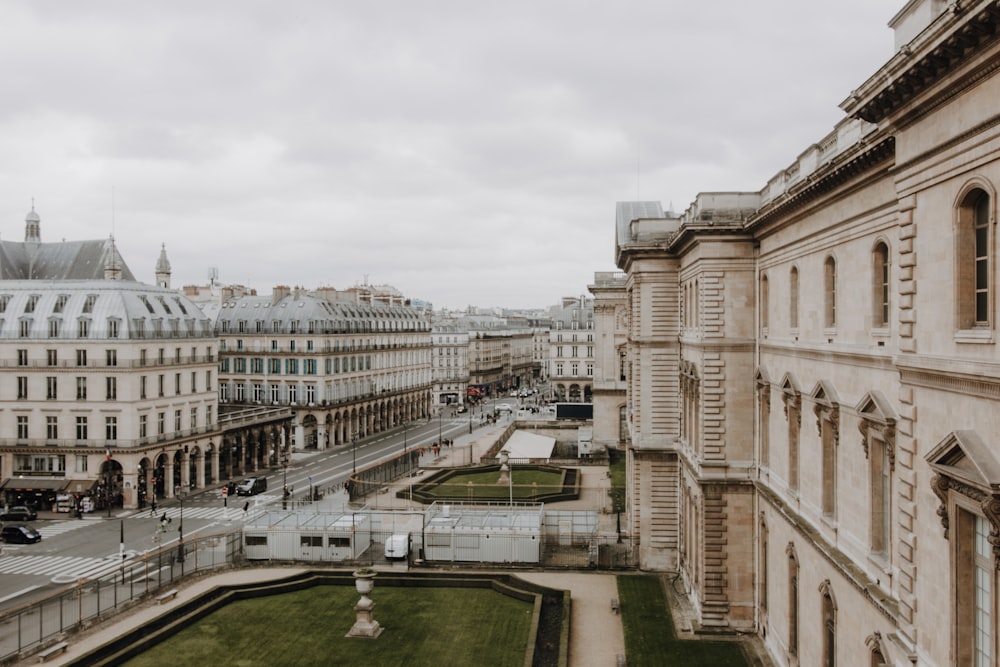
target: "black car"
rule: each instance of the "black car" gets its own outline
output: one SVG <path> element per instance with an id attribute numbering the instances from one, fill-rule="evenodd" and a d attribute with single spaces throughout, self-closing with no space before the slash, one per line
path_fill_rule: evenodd
<path id="1" fill-rule="evenodd" d="M 467 411 L 467 407 L 463 405 L 457 407 L 455 411 L 458 414 L 464 413 Z"/>
<path id="2" fill-rule="evenodd" d="M 10 543 L 25 544 L 37 543 L 41 540 L 41 536 L 39 532 L 31 527 L 20 525 L 9 525 L 3 527 L 0 535 L 4 542 Z"/>
<path id="3" fill-rule="evenodd" d="M 242 496 L 252 496 L 267 490 L 267 481 L 266 477 L 257 477 L 253 478 L 249 478 L 240 483 L 236 488 L 237 495 Z"/>
<path id="4" fill-rule="evenodd" d="M 32 521 L 37 519 L 37 512 L 28 506 L 12 506 L 7 511 L 0 514 L 0 521 Z"/>

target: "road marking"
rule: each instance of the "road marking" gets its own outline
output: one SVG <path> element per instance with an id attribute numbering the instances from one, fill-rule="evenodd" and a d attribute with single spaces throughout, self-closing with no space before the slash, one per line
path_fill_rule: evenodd
<path id="1" fill-rule="evenodd" d="M 13 593 L 4 597 L 0 598 L 0 603 L 2 603 L 25 594 L 33 590 L 41 587 L 41 585 L 34 585 L 15 593 Z"/>

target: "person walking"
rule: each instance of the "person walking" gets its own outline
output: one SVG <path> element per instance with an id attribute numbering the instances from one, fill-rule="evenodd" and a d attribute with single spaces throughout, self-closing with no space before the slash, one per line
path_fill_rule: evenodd
<path id="1" fill-rule="evenodd" d="M 155 495 L 151 498 L 150 505 L 150 516 L 154 516 L 156 515 L 157 505 Z"/>

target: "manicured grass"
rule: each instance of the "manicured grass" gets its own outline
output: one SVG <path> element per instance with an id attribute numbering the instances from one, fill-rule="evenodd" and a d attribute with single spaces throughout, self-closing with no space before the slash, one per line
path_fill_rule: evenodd
<path id="1" fill-rule="evenodd" d="M 484 472 L 464 473 L 455 475 L 446 481 L 431 486 L 424 491 L 428 496 L 446 498 L 467 498 L 471 500 L 504 500 L 513 495 L 514 500 L 532 498 L 537 493 L 548 493 L 558 491 L 563 487 L 563 476 L 561 472 L 528 468 L 520 469 L 515 468 L 511 472 L 511 485 L 498 483 L 500 472 L 493 470 Z"/>
<path id="2" fill-rule="evenodd" d="M 352 586 L 317 586 L 302 591 L 233 602 L 125 664 L 131 667 L 198 665 L 253 667 L 283 667 L 347 665 L 377 665 L 381 667 L 431 667 L 477 665 L 523 667 L 533 612 L 532 605 L 489 590 L 456 588 L 407 588 L 376 585 L 371 597 L 375 601 L 374 618 L 386 629 L 378 639 L 345 638 L 356 618 L 353 608 L 359 597 Z"/>
<path id="3" fill-rule="evenodd" d="M 679 641 L 674 631 L 670 613 L 661 584 L 660 578 L 656 576 L 618 576 L 617 581 L 626 649 L 626 656 L 628 667 L 661 667 L 674 665 L 688 667 L 747 667 L 748 663 L 738 644 L 731 642 L 707 641 Z"/>
<path id="4" fill-rule="evenodd" d="M 615 510 L 625 511 L 626 507 L 625 503 L 627 486 L 626 469 L 626 458 L 624 452 L 619 452 L 616 450 L 609 450 L 610 463 L 609 468 L 610 473 L 612 506 Z"/>

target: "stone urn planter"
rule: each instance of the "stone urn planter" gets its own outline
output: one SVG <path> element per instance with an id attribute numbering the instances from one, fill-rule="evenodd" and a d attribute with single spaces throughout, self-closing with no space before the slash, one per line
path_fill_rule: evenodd
<path id="1" fill-rule="evenodd" d="M 376 638 L 381 634 L 383 630 L 378 621 L 374 620 L 372 615 L 375 604 L 369 597 L 374 587 L 374 580 L 378 572 L 370 568 L 361 568 L 353 572 L 356 589 L 361 597 L 354 607 L 356 614 L 356 621 L 346 636 L 351 637 Z"/>

